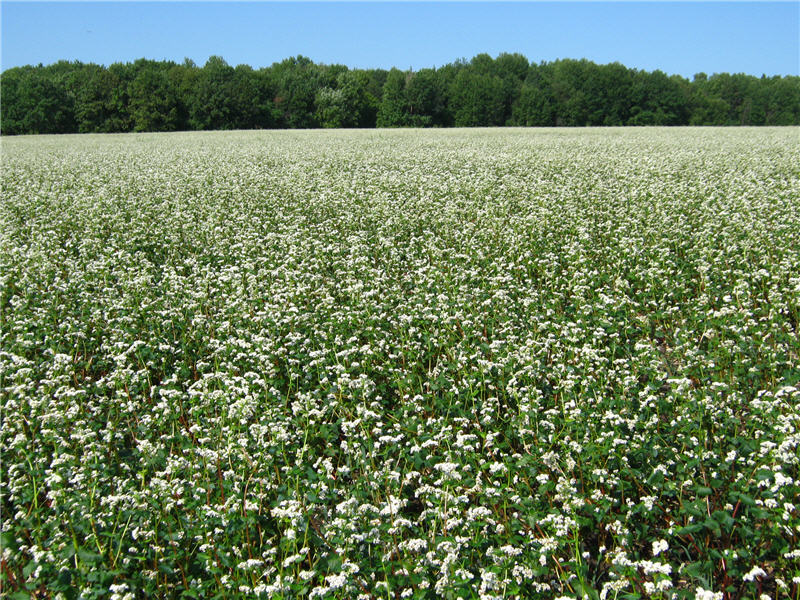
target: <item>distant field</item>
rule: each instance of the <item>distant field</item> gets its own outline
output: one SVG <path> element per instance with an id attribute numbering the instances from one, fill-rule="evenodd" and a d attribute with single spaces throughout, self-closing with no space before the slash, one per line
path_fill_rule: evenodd
<path id="1" fill-rule="evenodd" d="M 235 132 L 3 138 L 0 213 L 0 420 L 3 595 L 13 598 L 351 598 L 800 599 L 800 128 L 649 129 L 518 129 Z"/>

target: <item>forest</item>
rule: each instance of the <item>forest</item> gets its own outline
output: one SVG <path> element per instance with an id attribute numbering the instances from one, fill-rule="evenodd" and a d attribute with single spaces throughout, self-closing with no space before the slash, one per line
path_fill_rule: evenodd
<path id="1" fill-rule="evenodd" d="M 292 57 L 257 70 L 247 65 L 230 66 L 222 57 L 213 56 L 201 67 L 188 58 L 181 63 L 143 59 L 106 66 L 61 60 L 55 64 L 9 68 L 0 75 L 0 133 L 10 135 L 16 134 L 293 128 L 454 127 L 499 126 L 800 125 L 800 77 L 715 73 L 696 73 L 691 81 L 679 75 L 633 69 L 618 63 L 600 65 L 588 60 L 565 59 L 536 63 L 517 53 L 504 53 L 494 58 L 485 53 L 438 67 L 417 70 L 353 69 L 343 65 L 317 64 L 305 56 Z"/>

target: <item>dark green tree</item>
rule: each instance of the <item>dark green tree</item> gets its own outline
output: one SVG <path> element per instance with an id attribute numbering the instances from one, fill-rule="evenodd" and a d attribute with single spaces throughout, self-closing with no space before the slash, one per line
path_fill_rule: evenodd
<path id="1" fill-rule="evenodd" d="M 527 58 L 520 54 L 516 53 L 512 54 L 506 53 L 501 53 L 494 62 L 494 74 L 499 76 L 502 80 L 502 87 L 504 103 L 504 109 L 503 124 L 513 125 L 517 123 L 513 118 L 513 108 L 514 104 L 520 96 L 523 83 L 527 77 L 529 69 L 529 62 Z"/>
<path id="2" fill-rule="evenodd" d="M 794 76 L 787 77 L 775 77 L 770 80 L 767 87 L 766 116 L 765 120 L 767 125 L 800 125 L 800 77 Z"/>
<path id="3" fill-rule="evenodd" d="M 543 89 L 531 83 L 524 83 L 520 90 L 519 96 L 515 102 L 512 109 L 512 120 L 513 124 L 523 126 L 553 126 L 553 112 L 548 95 Z"/>
<path id="4" fill-rule="evenodd" d="M 628 120 L 628 125 L 681 125 L 689 122 L 689 98 L 685 95 L 679 79 L 670 78 L 659 69 L 651 73 L 640 71 L 635 72 L 631 88 L 631 116 Z"/>
<path id="5" fill-rule="evenodd" d="M 233 129 L 236 116 L 236 106 L 234 84 L 235 71 L 221 56 L 211 56 L 199 72 L 193 82 L 193 89 L 187 103 L 189 111 L 189 123 L 192 129 L 206 130 L 213 129 Z"/>
<path id="6" fill-rule="evenodd" d="M 92 64 L 87 64 L 73 73 L 70 82 L 70 87 L 74 96 L 74 106 L 75 120 L 78 132 L 104 132 L 110 130 L 108 120 L 111 115 L 111 99 L 112 87 L 109 71 L 98 65 Z"/>
<path id="7" fill-rule="evenodd" d="M 396 68 L 392 68 L 387 75 L 383 88 L 381 102 L 377 114 L 377 127 L 396 127 L 408 125 L 406 105 L 406 98 L 405 91 L 407 75 Z"/>
<path id="8" fill-rule="evenodd" d="M 291 128 L 309 128 L 317 126 L 315 118 L 315 103 L 318 86 L 319 71 L 312 61 L 306 57 L 300 56 L 293 58 L 287 59 L 273 66 L 277 87 L 274 104 L 280 116 L 280 126 Z"/>
<path id="9" fill-rule="evenodd" d="M 340 128 L 345 127 L 347 123 L 352 123 L 348 110 L 347 102 L 343 90 L 324 87 L 317 91 L 315 100 L 316 108 L 316 119 L 322 128 Z"/>
<path id="10" fill-rule="evenodd" d="M 130 109 L 134 131 L 173 131 L 178 129 L 179 123 L 179 111 L 177 94 L 168 75 L 169 64 L 157 63 L 153 61 L 140 60 L 135 63 L 137 74 L 129 85 Z"/>
<path id="11" fill-rule="evenodd" d="M 0 131 L 7 134 L 65 133 L 75 131 L 75 121 L 71 102 L 63 82 L 39 68 L 25 67 L 4 72 L 2 79 L 2 120 L 0 124 Z"/>
<path id="12" fill-rule="evenodd" d="M 136 69 L 132 63 L 114 63 L 107 68 L 110 84 L 109 115 L 107 119 L 108 130 L 114 132 L 127 132 L 133 130 L 133 121 L 130 106 L 130 85 L 136 75 Z"/>
<path id="13" fill-rule="evenodd" d="M 423 69 L 415 73 L 411 73 L 407 78 L 405 92 L 409 124 L 416 127 L 440 126 L 445 124 L 445 100 L 443 87 L 435 69 Z"/>
<path id="14" fill-rule="evenodd" d="M 5 134 L 36 133 L 154 131 L 289 127 L 493 126 L 702 125 L 800 125 L 800 78 L 698 73 L 691 82 L 679 75 L 632 70 L 618 63 L 598 65 L 590 61 L 568 59 L 532 64 L 521 54 L 500 54 L 496 59 L 485 53 L 435 68 L 416 71 L 348 69 L 345 65 L 318 65 L 301 55 L 256 71 L 247 65 L 231 67 L 220 56 L 212 56 L 201 69 L 188 59 L 181 63 L 140 59 L 133 63 L 115 63 L 109 66 L 62 61 L 53 64 L 13 68 L 1 73 L 0 131 Z"/>
<path id="15" fill-rule="evenodd" d="M 487 126 L 495 126 L 504 124 L 505 108 L 505 99 L 502 80 L 499 76 L 488 73 L 480 63 L 477 67 L 469 67 L 460 71 L 451 85 L 450 92 L 451 109 L 453 113 L 455 126 L 460 127 Z"/>

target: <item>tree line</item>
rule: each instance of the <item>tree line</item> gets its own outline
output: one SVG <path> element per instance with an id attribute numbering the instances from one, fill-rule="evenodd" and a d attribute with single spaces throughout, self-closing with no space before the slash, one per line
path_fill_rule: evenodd
<path id="1" fill-rule="evenodd" d="M 9 68 L 0 75 L 0 133 L 9 134 L 341 127 L 608 126 L 637 125 L 800 125 L 800 76 L 757 77 L 744 74 L 696 74 L 691 81 L 681 76 L 628 68 L 618 63 L 599 65 L 586 59 L 533 63 L 521 54 L 505 53 L 493 58 L 486 53 L 438 67 L 417 70 L 351 69 L 343 65 L 318 64 L 300 55 L 258 70 L 246 65 L 231 66 L 220 56 L 212 56 L 201 68 L 188 58 L 183 62 L 144 60 L 107 66 L 65 61 L 53 64 Z"/>

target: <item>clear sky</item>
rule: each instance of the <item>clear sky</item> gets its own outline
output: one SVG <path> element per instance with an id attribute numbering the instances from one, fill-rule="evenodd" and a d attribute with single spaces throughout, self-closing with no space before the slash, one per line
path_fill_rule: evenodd
<path id="1" fill-rule="evenodd" d="M 259 68 L 301 53 L 318 63 L 339 63 L 355 68 L 421 68 L 437 66 L 484 52 L 494 56 L 502 52 L 520 52 L 533 62 L 563 58 L 586 58 L 600 64 L 617 61 L 629 67 L 685 75 L 720 72 L 777 75 L 800 75 L 800 0 L 780 2 L 396 2 L 0 2 L 1 29 L 0 68 L 51 62 L 64 59 L 108 65 L 143 58 L 181 62 L 186 56 L 202 66 L 210 55 L 221 55 L 231 66 L 243 63 Z"/>

